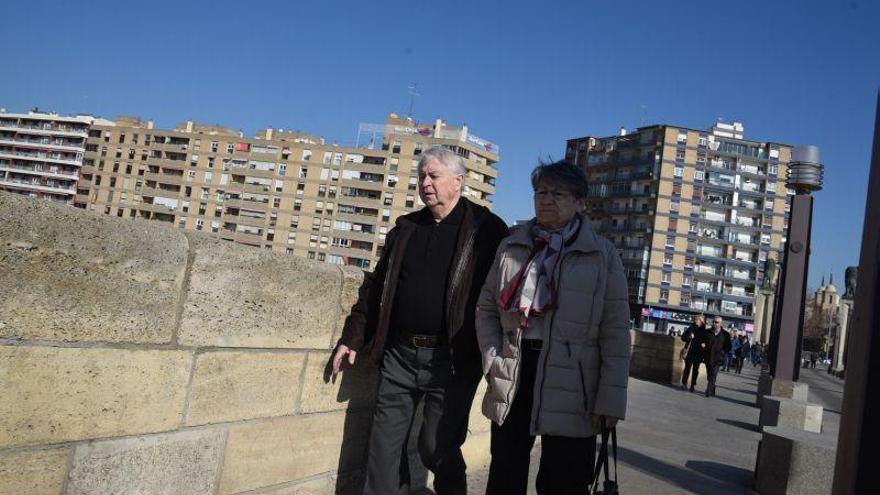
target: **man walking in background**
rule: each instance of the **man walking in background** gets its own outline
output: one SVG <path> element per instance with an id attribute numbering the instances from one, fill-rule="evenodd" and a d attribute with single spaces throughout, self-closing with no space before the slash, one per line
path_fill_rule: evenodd
<path id="1" fill-rule="evenodd" d="M 731 343 L 730 334 L 722 328 L 722 318 L 715 315 L 711 329 L 705 333 L 706 345 L 705 351 L 706 355 L 706 364 L 708 372 L 708 383 L 705 395 L 707 397 L 715 396 L 716 382 L 719 371 L 724 363 L 724 359 L 731 349 Z"/>

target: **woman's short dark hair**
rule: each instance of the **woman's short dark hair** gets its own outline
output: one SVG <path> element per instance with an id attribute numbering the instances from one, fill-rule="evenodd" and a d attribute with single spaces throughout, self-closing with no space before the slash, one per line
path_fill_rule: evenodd
<path id="1" fill-rule="evenodd" d="M 587 178 L 585 172 L 579 167 L 569 162 L 563 160 L 551 163 L 538 165 L 531 173 L 531 183 L 534 191 L 542 181 L 547 181 L 570 192 L 577 199 L 582 199 L 586 197 L 588 186 Z"/>

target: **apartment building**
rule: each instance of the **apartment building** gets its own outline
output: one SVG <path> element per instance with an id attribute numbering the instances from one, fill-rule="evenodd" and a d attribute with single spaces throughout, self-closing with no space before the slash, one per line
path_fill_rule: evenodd
<path id="1" fill-rule="evenodd" d="M 717 124 L 706 131 L 662 124 L 638 129 L 634 132 L 605 137 L 585 137 L 567 140 L 566 158 L 584 168 L 590 181 L 587 210 L 598 231 L 615 243 L 623 258 L 629 285 L 633 323 L 647 331 L 665 332 L 687 326 L 694 314 L 721 315 L 726 323 L 746 332 L 753 331 L 756 293 L 762 282 L 765 262 L 769 259 L 782 260 L 781 249 L 785 241 L 789 204 L 785 178 L 792 147 L 786 144 L 745 140 L 743 124 Z"/>
<path id="2" fill-rule="evenodd" d="M 496 145 L 470 133 L 466 125 L 456 129 L 439 119 L 427 125 L 391 114 L 384 124 L 360 124 L 357 144 L 349 147 L 328 143 L 322 138 L 299 132 L 268 128 L 249 138 L 228 128 L 187 122 L 172 129 L 155 129 L 152 122 L 126 117 L 91 127 L 86 140 L 81 179 L 76 190 L 75 206 L 119 216 L 166 222 L 181 229 L 209 232 L 223 239 L 336 264 L 373 268 L 396 217 L 423 207 L 417 192 L 417 162 L 422 151 L 436 145 L 448 147 L 463 157 L 468 170 L 464 195 L 475 202 L 490 207 L 500 153 Z"/>
<path id="3" fill-rule="evenodd" d="M 88 129 L 95 119 L 90 116 L 63 116 L 37 110 L 26 113 L 8 113 L 0 108 L 0 189 L 42 199 L 69 204 L 73 202 L 83 158 Z"/>

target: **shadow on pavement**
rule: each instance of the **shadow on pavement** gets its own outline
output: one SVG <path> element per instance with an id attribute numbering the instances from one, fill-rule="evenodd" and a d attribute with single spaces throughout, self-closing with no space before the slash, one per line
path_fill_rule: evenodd
<path id="1" fill-rule="evenodd" d="M 702 468 L 712 473 L 705 475 L 695 470 L 685 469 L 665 462 L 626 448 L 619 448 L 619 461 L 629 466 L 650 475 L 655 478 L 661 478 L 673 483 L 689 493 L 701 495 L 732 494 L 742 494 L 751 484 L 751 473 L 743 469 L 735 468 L 715 463 L 698 461 L 688 461 L 686 465 L 690 468 L 691 463 L 697 463 Z M 748 473 L 748 480 L 743 481 L 742 473 Z M 720 467 L 710 468 L 704 465 L 712 465 Z M 728 483 L 727 478 L 731 478 Z"/>
<path id="2" fill-rule="evenodd" d="M 757 425 L 745 422 L 734 420 L 724 419 L 718 418 L 717 421 L 726 424 L 733 426 L 742 428 L 750 431 L 757 432 L 761 432 Z"/>
<path id="3" fill-rule="evenodd" d="M 753 401 L 745 401 L 726 397 L 719 395 L 714 396 L 715 400 L 716 399 L 725 401 L 740 405 L 747 406 L 753 408 L 757 407 Z"/>
<path id="4" fill-rule="evenodd" d="M 709 461 L 687 461 L 685 465 L 689 468 L 706 476 L 719 480 L 735 484 L 742 487 L 751 487 L 754 481 L 754 473 L 750 470 Z"/>
<path id="5" fill-rule="evenodd" d="M 719 385 L 716 385 L 716 388 L 723 389 L 735 392 L 752 395 L 757 395 L 757 391 L 755 390 L 741 389 L 737 389 L 723 386 Z"/>

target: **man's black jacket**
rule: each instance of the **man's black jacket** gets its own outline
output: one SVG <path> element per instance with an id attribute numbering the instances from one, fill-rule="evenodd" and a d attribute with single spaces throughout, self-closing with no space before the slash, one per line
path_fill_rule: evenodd
<path id="1" fill-rule="evenodd" d="M 714 334 L 710 327 L 704 334 L 704 338 L 707 344 L 704 353 L 705 362 L 712 366 L 716 366 L 722 364 L 724 359 L 724 355 L 731 349 L 731 338 L 729 333 L 723 329 L 719 331 L 718 335 Z"/>
<path id="2" fill-rule="evenodd" d="M 474 327 L 476 302 L 501 240 L 508 235 L 508 229 L 502 220 L 487 209 L 462 197 L 458 200 L 464 203 L 465 211 L 459 232 L 448 281 L 437 281 L 446 285 L 446 334 L 450 341 L 454 364 L 479 361 L 479 356 Z M 398 218 L 395 227 L 388 233 L 384 250 L 374 271 L 365 274 L 358 298 L 346 320 L 339 343 L 359 352 L 359 359 L 368 358 L 377 363 L 381 361 L 388 338 L 392 308 L 400 269 L 408 241 L 419 222 L 431 216 L 427 207 Z"/>

